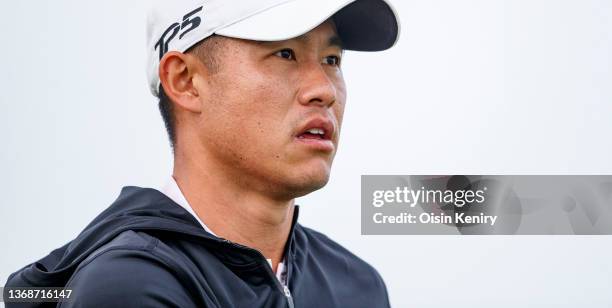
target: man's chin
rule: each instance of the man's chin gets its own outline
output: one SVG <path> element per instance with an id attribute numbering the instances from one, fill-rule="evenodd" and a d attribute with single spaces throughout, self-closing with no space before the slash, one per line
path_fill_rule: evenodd
<path id="1" fill-rule="evenodd" d="M 291 179 L 286 182 L 286 188 L 292 198 L 296 198 L 301 197 L 310 193 L 318 190 L 324 187 L 328 183 L 329 179 L 329 171 L 316 173 L 317 172 L 303 174 L 295 176 L 298 176 Z"/>
<path id="2" fill-rule="evenodd" d="M 294 198 L 302 197 L 303 196 L 318 190 L 322 188 L 327 184 L 328 180 L 325 180 L 325 181 L 309 183 L 309 185 L 308 186 L 304 186 L 299 190 L 296 191 L 296 195 Z"/>

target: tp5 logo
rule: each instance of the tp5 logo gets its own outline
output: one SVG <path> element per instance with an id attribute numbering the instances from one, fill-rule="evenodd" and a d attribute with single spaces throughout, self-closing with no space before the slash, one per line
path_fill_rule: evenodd
<path id="1" fill-rule="evenodd" d="M 173 40 L 180 31 L 179 39 L 182 39 L 184 35 L 197 28 L 201 23 L 201 18 L 195 15 L 199 13 L 203 10 L 203 6 L 201 6 L 190 12 L 184 16 L 182 22 L 177 22 L 173 24 L 165 31 L 157 42 L 155 46 L 155 50 L 159 49 L 159 59 L 161 60 L 163 56 L 168 50 L 169 43 Z"/>

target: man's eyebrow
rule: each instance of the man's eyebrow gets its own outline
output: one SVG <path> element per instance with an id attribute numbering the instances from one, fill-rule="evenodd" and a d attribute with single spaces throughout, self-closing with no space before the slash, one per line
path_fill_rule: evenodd
<path id="1" fill-rule="evenodd" d="M 342 40 L 338 35 L 334 35 L 329 38 L 327 43 L 329 47 L 336 47 L 342 50 L 344 50 L 344 45 Z M 306 43 L 311 39 L 309 35 L 308 34 L 304 34 L 294 38 L 294 40 L 297 40 L 303 42 L 301 43 Z M 278 41 L 260 41 L 256 40 L 255 43 L 259 45 L 273 45 L 278 43 Z"/>
<path id="2" fill-rule="evenodd" d="M 341 39 L 338 35 L 332 35 L 328 40 L 327 44 L 331 47 L 331 46 L 336 47 L 342 50 L 344 50 L 344 45 L 342 40 Z M 301 41 L 305 43 L 309 41 L 310 39 L 310 35 L 308 34 L 304 34 L 294 38 L 297 40 Z"/>
<path id="3" fill-rule="evenodd" d="M 337 47 L 342 50 L 344 50 L 344 45 L 342 39 L 337 35 L 331 36 L 328 42 L 328 45 Z"/>

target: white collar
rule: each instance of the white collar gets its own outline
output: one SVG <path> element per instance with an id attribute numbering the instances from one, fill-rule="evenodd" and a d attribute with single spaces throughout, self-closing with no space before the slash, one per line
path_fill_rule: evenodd
<path id="1" fill-rule="evenodd" d="M 170 177 L 164 186 L 159 190 L 163 193 L 195 217 L 200 224 L 204 229 L 206 231 L 216 237 L 219 237 L 205 225 L 194 211 L 187 201 L 174 178 L 171 175 Z"/>

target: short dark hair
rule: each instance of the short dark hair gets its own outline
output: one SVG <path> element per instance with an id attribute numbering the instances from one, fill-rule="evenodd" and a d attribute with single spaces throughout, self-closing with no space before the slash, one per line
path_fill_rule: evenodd
<path id="1" fill-rule="evenodd" d="M 190 53 L 198 57 L 205 65 L 211 73 L 216 73 L 219 68 L 219 62 L 217 58 L 216 53 L 220 46 L 221 36 L 215 35 L 213 35 L 199 42 L 187 50 L 186 53 Z M 176 143 L 175 118 L 173 113 L 174 105 L 170 99 L 166 94 L 161 84 L 160 85 L 158 91 L 159 102 L 158 106 L 167 131 L 171 147 L 174 151 Z"/>
<path id="2" fill-rule="evenodd" d="M 174 119 L 173 114 L 173 105 L 170 100 L 167 96 L 161 84 L 160 83 L 159 90 L 159 102 L 158 107 L 165 125 L 168 136 L 170 143 L 171 148 L 174 150 L 174 147 L 176 139 L 174 127 L 175 127 Z"/>

